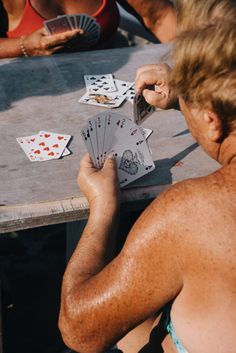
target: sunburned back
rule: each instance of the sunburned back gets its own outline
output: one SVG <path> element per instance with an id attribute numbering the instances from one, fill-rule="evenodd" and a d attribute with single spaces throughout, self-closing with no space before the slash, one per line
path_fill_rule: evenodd
<path id="1" fill-rule="evenodd" d="M 182 260 L 184 279 L 183 289 L 172 305 L 171 316 L 174 328 L 182 343 L 190 353 L 201 352 L 201 353 L 218 352 L 236 353 L 235 335 L 236 329 L 236 164 L 233 163 L 222 168 L 217 172 L 207 177 L 198 179 L 188 186 L 189 192 L 184 209 L 183 221 L 179 220 L 182 227 L 180 238 L 180 253 Z"/>

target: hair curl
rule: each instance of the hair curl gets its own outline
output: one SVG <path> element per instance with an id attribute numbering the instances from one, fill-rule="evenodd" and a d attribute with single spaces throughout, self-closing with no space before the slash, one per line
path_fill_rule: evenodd
<path id="1" fill-rule="evenodd" d="M 236 28 L 235 23 L 224 23 L 220 22 L 214 25 L 209 25 L 201 29 L 197 29 L 193 31 L 182 33 L 176 41 L 173 55 L 175 64 L 173 70 L 170 85 L 175 94 L 183 98 L 185 102 L 196 106 L 213 110 L 221 120 L 227 133 L 231 132 L 236 129 Z"/>

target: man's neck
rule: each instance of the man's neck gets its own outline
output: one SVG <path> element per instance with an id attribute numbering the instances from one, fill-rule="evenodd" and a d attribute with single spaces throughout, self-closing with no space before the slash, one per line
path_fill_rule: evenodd
<path id="1" fill-rule="evenodd" d="M 218 160 L 222 165 L 229 164 L 233 162 L 236 162 L 236 133 L 229 135 L 222 143 L 219 151 Z"/>

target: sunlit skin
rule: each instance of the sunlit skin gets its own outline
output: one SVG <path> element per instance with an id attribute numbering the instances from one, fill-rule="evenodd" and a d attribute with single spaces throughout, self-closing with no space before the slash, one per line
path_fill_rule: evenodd
<path id="1" fill-rule="evenodd" d="M 168 301 L 173 301 L 171 316 L 177 334 L 185 348 L 192 353 L 200 353 L 219 352 L 235 353 L 236 311 L 236 176 L 236 131 L 227 136 L 222 142 L 218 142 L 223 130 L 218 115 L 208 109 L 194 108 L 180 99 L 180 106 L 185 116 L 190 130 L 208 154 L 222 164 L 218 171 L 208 176 L 184 181 L 174 185 L 154 200 L 137 221 L 131 230 L 123 249 L 110 263 L 107 257 L 111 250 L 110 242 L 114 239 L 119 210 L 119 199 L 115 163 L 111 158 L 106 162 L 103 169 L 99 171 L 94 168 L 88 155 L 82 159 L 78 178 L 79 186 L 90 202 L 90 214 L 87 225 L 68 265 L 63 280 L 59 326 L 65 343 L 72 349 L 79 352 L 102 352 L 111 346 L 146 319 L 150 318 L 140 330 L 140 340 L 135 347 L 120 343 L 125 353 L 137 353 L 148 340 L 151 328 L 155 326 L 154 319 Z M 155 353 L 162 346 L 165 353 L 177 352 L 168 336 L 161 342 L 155 341 Z"/>
<path id="2" fill-rule="evenodd" d="M 146 1 L 129 0 L 130 5 L 136 10 L 143 19 L 147 26 L 159 40 L 164 42 L 172 40 L 175 36 L 176 28 L 176 14 L 173 6 L 166 0 L 150 0 Z M 29 56 L 37 56 L 50 55 L 66 48 L 71 44 L 75 45 L 85 33 L 78 30 L 69 31 L 61 34 L 48 35 L 45 29 L 42 28 L 29 35 L 25 36 L 24 41 L 25 48 Z M 91 1 L 83 0 L 30 0 L 33 8 L 45 19 L 51 19 L 63 14 L 67 14 L 86 13 L 90 15 L 94 14 L 103 4 L 103 0 L 95 0 Z M 19 24 L 21 20 L 25 6 L 27 0 L 1 0 L 0 5 L 2 4 L 2 11 L 0 11 L 0 33 L 15 29 Z M 19 38 L 5 38 L 5 32 L 0 39 L 0 58 L 22 56 L 22 52 L 19 45 Z"/>
<path id="3" fill-rule="evenodd" d="M 172 70 L 170 66 L 166 63 L 159 64 L 150 64 L 142 66 L 137 70 L 135 80 L 135 91 L 137 92 L 141 91 L 146 101 L 150 104 L 159 108 L 164 109 L 176 108 L 178 105 L 178 100 L 175 96 L 171 91 L 169 87 L 169 82 Z M 155 90 L 150 89 L 147 87 L 153 85 L 155 86 Z"/>

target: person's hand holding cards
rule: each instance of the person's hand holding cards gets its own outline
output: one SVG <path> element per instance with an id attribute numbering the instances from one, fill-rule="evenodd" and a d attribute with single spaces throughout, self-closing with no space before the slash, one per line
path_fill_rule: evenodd
<path id="1" fill-rule="evenodd" d="M 23 44 L 26 52 L 28 56 L 47 56 L 55 53 L 66 48 L 72 44 L 76 40 L 80 40 L 84 37 L 84 32 L 80 29 L 72 30 L 64 32 L 55 33 L 50 36 L 44 27 L 23 38 Z"/>
<path id="2" fill-rule="evenodd" d="M 168 109 L 174 107 L 176 99 L 172 94 L 169 89 L 169 82 L 171 74 L 171 68 L 166 64 L 153 64 L 149 65 L 145 65 L 141 67 L 137 70 L 135 82 L 135 89 L 136 93 L 141 92 L 147 103 L 158 108 L 164 109 Z"/>
<path id="3" fill-rule="evenodd" d="M 100 37 L 100 25 L 97 23 L 95 18 L 86 14 L 74 14 L 69 15 L 64 15 L 45 21 L 44 22 L 44 26 L 48 34 L 52 35 L 60 33 L 65 33 L 73 31 L 81 36 L 82 33 L 83 37 L 78 39 L 81 39 L 72 43 L 77 46 L 75 48 L 83 50 L 95 45 L 99 41 Z"/>
<path id="4" fill-rule="evenodd" d="M 95 168 L 100 169 L 103 167 L 104 163 L 109 155 L 113 155 L 116 161 L 117 171 L 120 186 L 123 187 L 149 173 L 155 168 L 149 149 L 147 140 L 150 135 L 150 132 L 146 131 L 135 124 L 131 119 L 116 113 L 109 111 L 105 111 L 89 119 L 81 131 L 81 136 Z"/>

